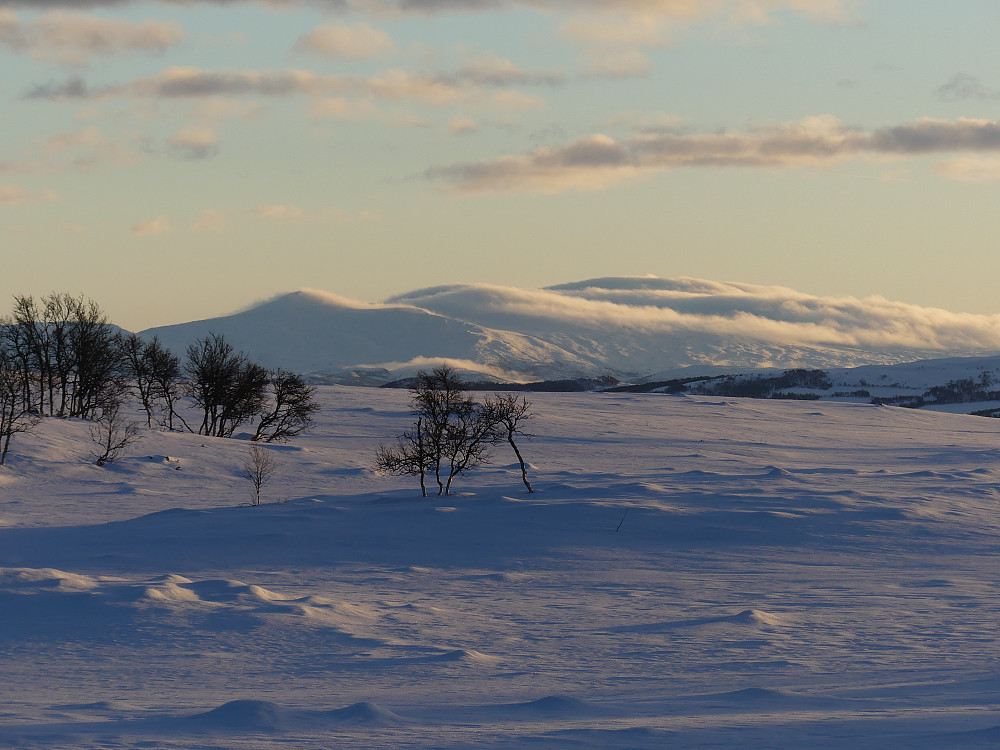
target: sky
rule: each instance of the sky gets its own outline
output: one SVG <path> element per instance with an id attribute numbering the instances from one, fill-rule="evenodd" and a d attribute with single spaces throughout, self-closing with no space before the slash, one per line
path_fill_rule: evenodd
<path id="1" fill-rule="evenodd" d="M 979 314 L 999 314 L 1000 255 L 993 248 L 1000 224 L 1000 50 L 995 43 L 1000 7 L 994 0 L 378 0 L 132 2 L 128 0 L 0 0 L 0 234 L 3 250 L 0 297 L 67 291 L 96 299 L 116 323 L 133 330 L 226 314 L 303 286 L 371 302 L 439 283 L 472 282 L 534 288 L 595 277 L 649 274 L 785 286 L 810 294 L 864 298 L 876 295 L 910 304 Z"/>

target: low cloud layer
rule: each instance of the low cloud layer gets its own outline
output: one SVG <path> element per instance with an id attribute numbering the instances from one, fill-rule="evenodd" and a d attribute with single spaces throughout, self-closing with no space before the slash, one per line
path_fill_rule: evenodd
<path id="1" fill-rule="evenodd" d="M 334 75 L 296 69 L 273 71 L 240 70 L 228 71 L 210 71 L 192 67 L 170 67 L 159 73 L 120 84 L 91 88 L 83 79 L 76 77 L 64 81 L 36 86 L 23 96 L 28 100 L 100 100 L 116 98 L 185 99 L 251 96 L 272 98 L 298 96 L 317 97 L 345 94 L 392 101 L 415 100 L 429 106 L 445 106 L 479 98 L 499 109 L 524 109 L 526 100 L 535 106 L 538 98 L 513 90 L 502 90 L 489 95 L 482 90 L 520 83 L 552 83 L 558 80 L 557 74 L 549 73 L 534 74 L 523 71 L 502 58 L 489 58 L 484 61 L 475 61 L 449 74 L 416 74 L 400 69 L 391 69 L 374 76 Z"/>
<path id="2" fill-rule="evenodd" d="M 523 156 L 507 156 L 479 162 L 454 165 L 427 171 L 427 178 L 442 180 L 461 193 L 505 192 L 510 191 L 555 193 L 573 190 L 597 190 L 635 177 L 681 167 L 737 167 L 758 168 L 825 167 L 851 160 L 885 160 L 927 155 L 964 152 L 1000 152 L 1000 121 L 962 118 L 950 121 L 925 118 L 908 124 L 871 130 L 848 127 L 832 116 L 825 115 L 744 133 L 721 133 L 685 135 L 670 133 L 645 133 L 620 141 L 599 133 L 561 146 L 538 148 Z"/>
<path id="3" fill-rule="evenodd" d="M 855 20 L 865 0 L 286 0 L 275 5 L 313 6 L 329 11 L 396 15 L 409 13 L 432 14 L 451 12 L 471 13 L 495 11 L 514 8 L 526 8 L 545 13 L 563 11 L 613 13 L 639 13 L 684 21 L 696 20 L 711 15 L 722 15 L 734 23 L 765 22 L 778 12 L 790 11 L 824 22 L 843 23 Z M 19 8 L 35 10 L 56 9 L 85 10 L 128 6 L 139 0 L 0 0 L 0 8 Z M 221 6 L 245 4 L 251 0 L 201 0 L 204 4 Z M 164 0 L 165 4 L 182 5 L 191 0 Z"/>
<path id="4" fill-rule="evenodd" d="M 857 347 L 883 351 L 1000 352 L 1000 316 L 959 313 L 891 301 L 884 298 L 820 297 L 781 287 L 715 282 L 689 278 L 665 279 L 650 277 L 600 279 L 539 290 L 528 290 L 488 285 L 454 285 L 418 291 L 389 301 L 411 305 L 487 327 L 523 332 L 547 340 L 576 336 L 616 335 L 627 341 L 646 336 L 659 337 L 712 336 L 725 338 L 742 337 L 778 345 L 824 347 Z"/>
<path id="5" fill-rule="evenodd" d="M 26 55 L 37 60 L 81 67 L 87 66 L 92 57 L 114 57 L 133 52 L 154 52 L 161 53 L 183 41 L 185 37 L 183 30 L 174 23 L 149 20 L 138 22 L 102 18 L 65 12 L 52 12 L 30 20 L 23 20 L 11 11 L 0 9 L 0 45 L 16 53 Z"/>

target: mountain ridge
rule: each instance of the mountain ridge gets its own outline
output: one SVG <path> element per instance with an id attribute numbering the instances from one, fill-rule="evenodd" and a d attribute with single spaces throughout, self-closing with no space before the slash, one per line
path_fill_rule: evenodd
<path id="1" fill-rule="evenodd" d="M 332 382 L 379 384 L 443 360 L 486 377 L 518 381 L 612 375 L 624 380 L 661 378 L 707 371 L 795 367 L 828 368 L 894 364 L 922 359 L 1000 354 L 1000 316 L 975 315 L 894 302 L 884 298 L 818 297 L 784 287 L 696 279 L 647 276 L 591 279 L 535 289 L 476 283 L 441 284 L 393 296 L 381 303 L 366 303 L 310 288 L 283 294 L 231 315 L 142 331 L 143 336 L 157 335 L 170 348 L 180 353 L 194 340 L 215 331 L 266 366 L 291 368 Z"/>

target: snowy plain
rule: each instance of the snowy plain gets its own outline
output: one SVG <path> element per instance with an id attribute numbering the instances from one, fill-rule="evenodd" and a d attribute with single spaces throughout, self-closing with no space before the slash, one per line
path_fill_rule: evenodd
<path id="1" fill-rule="evenodd" d="M 512 456 L 500 449 L 493 465 L 460 480 L 452 496 L 423 498 L 411 479 L 376 477 L 369 468 L 373 449 L 409 424 L 407 392 L 331 386 L 318 389 L 324 406 L 315 431 L 274 449 L 282 464 L 260 507 L 245 507 L 249 485 L 239 474 L 248 442 L 148 431 L 116 465 L 93 466 L 85 422 L 48 419 L 31 436 L 18 436 L 0 480 L 0 746 L 22 748 L 567 748 L 986 748 L 1000 744 L 1000 512 L 1000 420 L 858 404 L 623 394 L 533 394 L 535 439 L 524 446 L 537 492 L 527 495 Z"/>

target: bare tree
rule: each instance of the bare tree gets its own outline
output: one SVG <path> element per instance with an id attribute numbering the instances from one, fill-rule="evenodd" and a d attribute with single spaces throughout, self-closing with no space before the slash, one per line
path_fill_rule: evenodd
<path id="1" fill-rule="evenodd" d="M 154 383 L 150 374 L 148 361 L 146 355 L 146 343 L 137 335 L 133 333 L 123 333 L 118 336 L 117 343 L 121 359 L 121 367 L 146 416 L 146 428 L 152 428 L 154 415 L 154 407 L 153 394 Z"/>
<path id="2" fill-rule="evenodd" d="M 279 368 L 271 374 L 268 385 L 268 403 L 261 415 L 252 441 L 275 442 L 284 442 L 308 429 L 313 424 L 313 415 L 320 408 L 315 398 L 315 388 L 307 384 L 301 375 Z"/>
<path id="3" fill-rule="evenodd" d="M 110 401 L 120 401 L 126 388 L 120 366 L 121 361 L 116 344 L 115 327 L 110 324 L 106 315 L 95 302 L 66 296 L 66 308 L 70 315 L 67 337 L 68 341 L 72 391 L 69 401 L 69 415 L 86 418 L 96 414 Z"/>
<path id="4" fill-rule="evenodd" d="M 523 482 L 530 494 L 534 491 L 528 479 L 526 464 L 515 441 L 515 436 L 521 436 L 530 440 L 532 436 L 524 431 L 524 423 L 535 417 L 530 409 L 532 404 L 524 397 L 508 393 L 487 400 L 485 408 L 490 411 L 492 419 L 497 429 L 506 440 L 513 450 L 519 462 Z"/>
<path id="5" fill-rule="evenodd" d="M 123 402 L 119 399 L 107 399 L 101 405 L 90 426 L 90 436 L 96 447 L 92 454 L 98 467 L 110 464 L 119 459 L 127 447 L 138 439 L 137 423 L 128 419 L 123 409 Z"/>
<path id="6" fill-rule="evenodd" d="M 153 398 L 161 403 L 163 412 L 162 423 L 169 430 L 175 430 L 175 420 L 179 421 L 188 432 L 192 431 L 183 418 L 176 410 L 176 405 L 182 399 L 181 370 L 180 359 L 162 344 L 155 335 L 147 344 L 143 354 L 148 370 Z"/>
<path id="7" fill-rule="evenodd" d="M 38 423 L 39 417 L 31 411 L 32 405 L 30 401 L 25 399 L 26 386 L 24 379 L 31 376 L 20 368 L 17 361 L 6 350 L 0 349 L 0 467 L 5 464 L 13 435 L 30 432 Z"/>
<path id="8" fill-rule="evenodd" d="M 212 333 L 188 346 L 185 369 L 188 375 L 187 392 L 202 411 L 202 421 L 198 433 L 220 437 L 231 437 L 236 428 L 263 410 L 266 399 L 266 389 L 269 379 L 268 371 L 256 363 L 250 362 L 245 354 L 238 352 L 219 334 Z"/>
<path id="9" fill-rule="evenodd" d="M 181 371 L 179 358 L 168 350 L 156 336 L 147 341 L 132 333 L 123 333 L 117 338 L 122 370 L 146 416 L 146 426 L 152 428 L 154 419 L 169 430 L 174 430 L 174 419 L 186 424 L 175 408 L 181 397 L 180 386 Z"/>
<path id="10" fill-rule="evenodd" d="M 15 295 L 13 312 L 9 320 L 5 321 L 5 337 L 10 347 L 10 351 L 15 355 L 22 373 L 23 398 L 29 402 L 25 405 L 28 411 L 41 415 L 52 412 L 52 403 L 51 394 L 47 386 L 52 383 L 51 348 L 47 327 L 42 318 L 42 313 L 32 296 Z M 48 410 L 46 406 L 46 393 L 50 395 Z"/>
<path id="11" fill-rule="evenodd" d="M 413 410 L 418 419 L 412 429 L 398 436 L 395 446 L 380 446 L 375 455 L 374 469 L 383 474 L 420 476 L 422 491 L 426 497 L 425 476 L 432 473 L 438 486 L 438 495 L 448 495 L 456 477 L 488 462 L 492 448 L 500 439 L 492 409 L 475 401 L 465 390 L 465 385 L 453 368 L 443 365 L 432 370 L 419 372 L 411 392 Z"/>
<path id="12" fill-rule="evenodd" d="M 243 465 L 243 475 L 252 483 L 251 505 L 256 506 L 261 505 L 262 488 L 273 476 L 279 468 L 279 462 L 274 452 L 260 443 L 251 443 L 248 455 Z"/>
<path id="13" fill-rule="evenodd" d="M 99 306 L 81 296 L 76 297 L 65 293 L 52 293 L 38 303 L 29 295 L 15 295 L 13 314 L 4 320 L 3 337 L 11 355 L 24 375 L 22 397 L 29 402 L 29 410 L 41 415 L 89 417 L 98 409 L 105 398 L 120 391 L 123 386 L 118 367 L 120 359 L 115 342 L 114 329 Z"/>
<path id="14" fill-rule="evenodd" d="M 373 466 L 376 473 L 393 476 L 418 476 L 423 497 L 427 497 L 426 478 L 428 471 L 433 469 L 434 463 L 425 443 L 423 433 L 423 418 L 418 418 L 413 430 L 405 431 L 397 437 L 395 446 L 380 445 L 376 450 Z"/>
<path id="15" fill-rule="evenodd" d="M 450 476 L 441 477 L 448 469 L 446 461 L 456 448 L 455 444 L 459 437 L 457 433 L 457 423 L 468 419 L 475 409 L 475 403 L 465 390 L 465 385 L 454 369 L 446 364 L 429 371 L 418 371 L 415 386 L 411 390 L 411 401 L 414 412 L 423 421 L 422 438 L 438 488 L 438 495 L 447 494 L 446 487 L 450 489 Z"/>
<path id="16" fill-rule="evenodd" d="M 490 461 L 492 448 L 498 442 L 499 436 L 496 430 L 496 424 L 490 410 L 470 399 L 473 407 L 467 411 L 463 410 L 456 414 L 446 433 L 444 444 L 444 456 L 447 460 L 448 475 L 444 490 L 445 495 L 449 494 L 454 479 Z"/>

